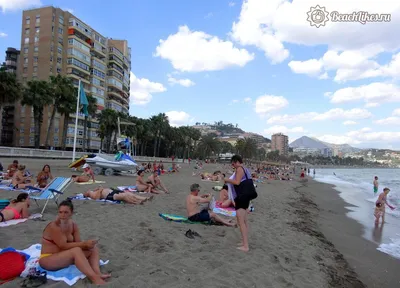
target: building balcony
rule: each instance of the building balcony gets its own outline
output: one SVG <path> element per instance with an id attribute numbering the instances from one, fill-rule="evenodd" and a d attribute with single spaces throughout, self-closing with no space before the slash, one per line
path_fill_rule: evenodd
<path id="1" fill-rule="evenodd" d="M 93 42 L 90 36 L 84 33 L 83 34 L 80 30 L 73 28 L 75 27 L 72 27 L 68 28 L 68 33 L 69 37 L 75 36 L 76 37 L 79 39 L 84 41 L 90 47 L 92 47 L 92 44 Z"/>
<path id="2" fill-rule="evenodd" d="M 74 68 L 76 67 L 74 66 L 72 66 L 73 68 L 68 67 L 67 70 L 67 75 L 72 78 L 78 80 L 83 80 L 81 81 L 87 84 L 90 85 L 90 76 L 86 74 L 81 72 L 80 70 Z"/>
<path id="3" fill-rule="evenodd" d="M 94 42 L 91 47 L 91 52 L 92 56 L 96 57 L 97 58 L 98 58 L 104 62 L 104 61 L 107 56 L 107 52 L 105 48 L 100 49 L 96 47 L 94 47 Z"/>

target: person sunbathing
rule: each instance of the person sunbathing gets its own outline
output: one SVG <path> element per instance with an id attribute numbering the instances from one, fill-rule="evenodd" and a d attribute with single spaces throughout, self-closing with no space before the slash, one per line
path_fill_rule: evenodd
<path id="1" fill-rule="evenodd" d="M 209 203 L 213 200 L 211 194 L 207 194 L 205 195 L 199 196 L 200 188 L 199 184 L 192 184 L 190 187 L 190 193 L 186 199 L 186 204 L 188 220 L 195 222 L 210 222 L 213 220 L 227 226 L 232 226 L 230 227 L 236 226 L 236 224 L 225 220 L 214 213 L 210 212 L 206 209 L 200 211 L 198 204 L 201 203 Z"/>
<path id="2" fill-rule="evenodd" d="M 9 205 L 2 210 L 0 212 L 0 222 L 3 222 L 14 219 L 21 219 L 28 218 L 29 216 L 29 209 L 30 205 L 29 194 L 27 193 L 20 193 L 17 197 L 17 198 L 11 201 Z"/>
<path id="3" fill-rule="evenodd" d="M 92 179 L 94 184 L 95 182 L 95 180 L 94 173 L 89 164 L 85 163 L 82 168 L 83 168 L 83 173 L 80 175 L 79 176 L 75 175 L 72 176 L 72 181 L 75 182 L 81 183 L 88 182 Z"/>
<path id="4" fill-rule="evenodd" d="M 155 187 L 150 183 L 145 182 L 143 178 L 144 174 L 144 172 L 143 170 L 139 170 L 137 173 L 136 186 L 138 192 L 143 192 L 159 194 L 159 192 L 153 188 Z"/>
<path id="5" fill-rule="evenodd" d="M 153 196 L 149 197 L 144 197 L 137 195 L 136 195 L 131 192 L 124 191 L 111 189 L 112 188 L 104 188 L 100 186 L 94 190 L 89 190 L 83 193 L 84 197 L 86 197 L 90 198 L 94 200 L 103 200 L 101 199 L 112 201 L 123 201 L 129 204 L 144 204 L 142 203 L 148 200 L 151 200 Z"/>
<path id="6" fill-rule="evenodd" d="M 27 187 L 32 185 L 31 180 L 32 176 L 25 176 L 25 165 L 20 164 L 18 167 L 18 169 L 13 175 L 11 183 L 15 190 L 16 189 L 24 189 Z"/>
<path id="7" fill-rule="evenodd" d="M 58 215 L 55 221 L 50 222 L 43 231 L 41 254 L 39 259 L 39 263 L 42 268 L 51 271 L 56 271 L 74 265 L 85 275 L 86 275 L 93 284 L 98 285 L 103 285 L 107 283 L 104 280 L 112 276 L 109 274 L 102 274 L 100 270 L 99 261 L 99 251 L 97 245 L 99 240 L 92 240 L 82 241 L 78 226 L 71 218 L 74 211 L 73 203 L 69 200 L 63 200 L 58 207 Z"/>
<path id="8" fill-rule="evenodd" d="M 50 167 L 47 163 L 43 168 L 41 172 L 38 174 L 37 179 L 37 183 L 39 188 L 44 188 L 48 185 L 48 181 L 49 179 L 53 179 L 53 177 L 51 173 Z"/>
<path id="9" fill-rule="evenodd" d="M 222 188 L 220 191 L 219 200 L 215 202 L 222 208 L 234 207 L 233 202 L 231 199 L 229 199 L 228 187 L 225 183 L 222 187 Z"/>
<path id="10" fill-rule="evenodd" d="M 9 165 L 7 169 L 7 173 L 4 173 L 3 176 L 4 179 L 12 179 L 12 178 L 16 171 L 18 171 L 18 164 L 19 164 L 18 160 L 14 160 L 12 164 Z"/>
<path id="11" fill-rule="evenodd" d="M 162 182 L 158 174 L 158 171 L 156 170 L 154 170 L 152 174 L 148 177 L 148 179 L 147 183 L 153 185 L 154 188 L 158 190 L 161 189 L 161 191 L 166 192 L 164 193 L 169 193 L 167 189 Z"/>

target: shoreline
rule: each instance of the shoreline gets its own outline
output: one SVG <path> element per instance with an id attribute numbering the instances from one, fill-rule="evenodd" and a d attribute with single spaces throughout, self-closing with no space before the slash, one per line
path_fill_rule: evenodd
<path id="1" fill-rule="evenodd" d="M 346 202 L 340 197 L 339 192 L 335 190 L 334 185 L 318 182 L 310 179 L 308 183 L 299 189 L 300 193 L 307 195 L 312 204 L 307 209 L 317 211 L 315 218 L 316 224 L 325 236 L 344 257 L 348 261 L 350 268 L 354 270 L 362 282 L 369 287 L 398 287 L 400 284 L 400 276 L 397 268 L 399 264 L 397 259 L 387 254 L 377 250 L 378 245 L 364 238 L 363 235 L 365 229 L 362 224 L 346 215 L 350 210 L 345 207 L 353 206 Z M 316 208 L 311 207 L 316 204 Z"/>

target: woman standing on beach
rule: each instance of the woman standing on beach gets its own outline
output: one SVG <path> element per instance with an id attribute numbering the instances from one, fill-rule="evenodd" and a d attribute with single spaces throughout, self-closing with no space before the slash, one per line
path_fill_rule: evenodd
<path id="1" fill-rule="evenodd" d="M 388 188 L 384 188 L 382 193 L 379 196 L 376 202 L 376 206 L 375 208 L 374 215 L 376 218 L 376 219 L 375 223 L 378 224 L 379 222 L 380 217 L 382 217 L 382 223 L 384 223 L 385 212 L 385 208 L 386 204 L 392 210 L 396 209 L 387 202 L 387 196 L 390 191 L 390 189 Z"/>
<path id="2" fill-rule="evenodd" d="M 238 155 L 234 155 L 231 159 L 231 163 L 233 168 L 235 168 L 235 173 L 228 179 L 224 179 L 225 183 L 233 185 L 234 191 L 236 196 L 233 202 L 235 206 L 237 221 L 238 225 L 239 225 L 242 237 L 242 241 L 238 249 L 246 252 L 249 251 L 248 236 L 248 215 L 247 210 L 250 205 L 250 201 L 256 198 L 257 194 L 254 185 L 250 172 L 247 168 L 243 167 L 243 162 L 242 157 Z"/>
<path id="3" fill-rule="evenodd" d="M 76 223 L 71 219 L 73 212 L 73 203 L 69 200 L 64 200 L 59 204 L 58 216 L 56 220 L 48 224 L 43 231 L 41 255 L 40 254 L 39 263 L 42 268 L 51 271 L 56 271 L 67 267 L 73 264 L 96 285 L 107 284 L 104 280 L 111 277 L 110 274 L 101 274 L 99 264 L 99 252 L 97 246 L 98 240 L 92 240 L 82 241 L 80 237 L 80 232 Z"/>

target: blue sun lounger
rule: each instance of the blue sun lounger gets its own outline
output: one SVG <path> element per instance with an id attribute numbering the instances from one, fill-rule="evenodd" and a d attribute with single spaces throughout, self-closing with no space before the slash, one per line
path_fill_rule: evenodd
<path id="1" fill-rule="evenodd" d="M 38 200 L 46 200 L 45 204 L 41 212 L 42 217 L 50 198 L 54 200 L 57 206 L 58 206 L 58 202 L 57 201 L 59 196 L 63 194 L 63 192 L 68 186 L 71 182 L 71 178 L 59 177 L 55 177 L 45 188 L 41 189 L 43 190 L 37 189 L 39 191 L 35 192 L 31 192 L 29 196 L 30 198 L 34 200 L 38 207 L 40 207 Z"/>

